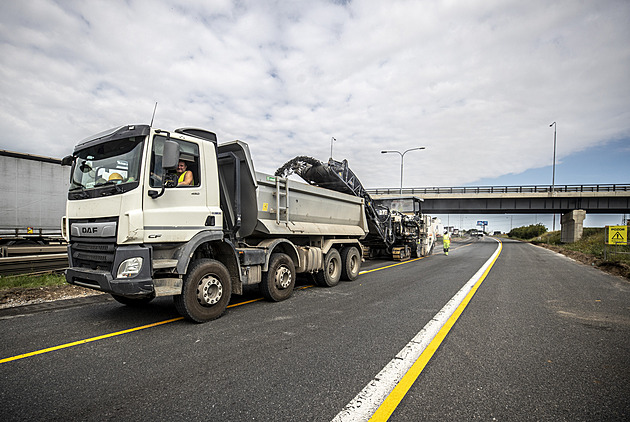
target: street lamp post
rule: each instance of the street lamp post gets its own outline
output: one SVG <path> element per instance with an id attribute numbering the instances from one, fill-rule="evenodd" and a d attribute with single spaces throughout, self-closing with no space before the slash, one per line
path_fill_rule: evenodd
<path id="1" fill-rule="evenodd" d="M 553 198 L 555 194 L 555 175 L 556 153 L 556 138 L 557 126 L 555 120 L 550 126 L 550 127 L 554 126 L 554 142 L 553 153 L 552 176 L 552 209 L 554 206 L 554 200 Z M 553 210 L 553 226 L 552 231 L 555 231 L 555 223 L 556 217 L 555 210 Z"/>
<path id="2" fill-rule="evenodd" d="M 421 150 L 426 148 L 424 147 L 418 147 L 414 148 L 408 149 L 401 153 L 400 151 L 394 150 L 385 150 L 381 151 L 382 154 L 391 153 L 396 153 L 400 155 L 401 156 L 400 183 L 400 194 L 402 197 L 403 187 L 403 173 L 404 159 L 404 155 L 408 152 L 415 150 Z"/>

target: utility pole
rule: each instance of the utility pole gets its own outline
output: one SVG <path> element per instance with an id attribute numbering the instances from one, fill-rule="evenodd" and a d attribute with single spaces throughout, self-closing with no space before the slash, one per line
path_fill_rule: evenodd
<path id="1" fill-rule="evenodd" d="M 556 153 L 556 138 L 557 126 L 555 121 L 549 126 L 554 128 L 554 133 L 553 154 L 552 177 L 552 193 L 551 191 L 552 199 L 553 222 L 552 231 L 555 231 L 555 223 L 556 219 L 554 194 L 555 196 L 555 175 Z"/>

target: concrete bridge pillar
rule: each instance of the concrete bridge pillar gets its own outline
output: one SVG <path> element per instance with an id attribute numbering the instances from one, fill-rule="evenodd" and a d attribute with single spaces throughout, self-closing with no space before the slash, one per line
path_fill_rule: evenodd
<path id="1" fill-rule="evenodd" d="M 582 238 L 583 231 L 583 222 L 586 216 L 586 210 L 574 210 L 561 216 L 561 242 L 566 243 L 572 243 Z"/>

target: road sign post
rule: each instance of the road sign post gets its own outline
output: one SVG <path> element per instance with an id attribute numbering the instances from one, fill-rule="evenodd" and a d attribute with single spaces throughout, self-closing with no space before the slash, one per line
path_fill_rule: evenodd
<path id="1" fill-rule="evenodd" d="M 617 249 L 619 245 L 628 245 L 628 226 L 606 226 L 606 233 L 604 249 L 604 259 L 607 260 L 607 245 L 615 245 L 615 253 L 620 253 Z M 620 252 L 623 253 L 628 253 L 626 252 Z"/>

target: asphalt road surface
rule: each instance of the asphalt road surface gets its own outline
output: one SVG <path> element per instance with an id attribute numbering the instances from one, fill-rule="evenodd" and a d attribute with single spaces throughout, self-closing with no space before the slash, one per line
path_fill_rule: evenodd
<path id="1" fill-rule="evenodd" d="M 311 287 L 305 282 L 286 302 L 270 303 L 257 299 L 256 290 L 235 299 L 223 318 L 201 325 L 181 321 L 169 298 L 158 298 L 142 309 L 125 307 L 111 300 L 96 302 L 75 301 L 69 306 L 27 307 L 19 311 L 0 311 L 0 397 L 4 420 L 80 420 L 329 421 L 336 417 L 355 397 L 442 308 L 497 250 L 497 241 L 488 238 L 453 243 L 448 257 L 437 251 L 432 256 L 395 265 L 388 261 L 364 262 L 364 273 L 355 282 L 343 282 L 331 289 Z M 630 409 L 630 283 L 529 244 L 503 240 L 500 255 L 445 339 L 390 416 L 391 421 L 451 420 L 629 420 Z"/>

